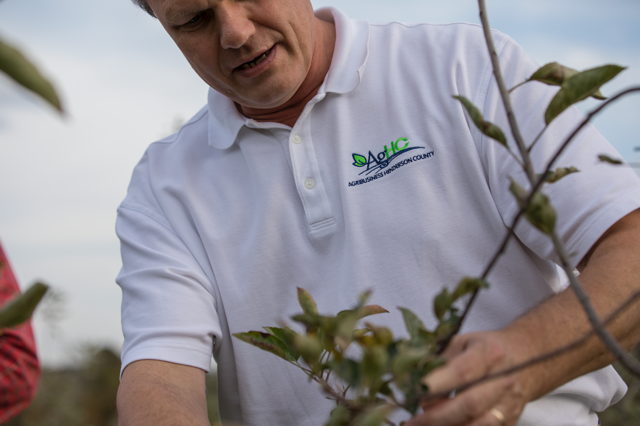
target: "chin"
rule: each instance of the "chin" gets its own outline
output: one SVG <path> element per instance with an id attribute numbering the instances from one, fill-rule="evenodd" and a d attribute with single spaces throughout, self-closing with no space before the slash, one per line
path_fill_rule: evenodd
<path id="1" fill-rule="evenodd" d="M 264 109 L 272 109 L 281 106 L 291 99 L 296 92 L 289 89 L 288 90 L 276 91 L 269 91 L 269 93 L 256 95 L 256 94 L 249 95 L 244 99 L 239 101 L 240 104 L 251 108 Z"/>

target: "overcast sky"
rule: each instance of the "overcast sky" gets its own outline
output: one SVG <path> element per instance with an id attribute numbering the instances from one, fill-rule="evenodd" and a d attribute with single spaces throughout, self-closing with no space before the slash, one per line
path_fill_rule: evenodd
<path id="1" fill-rule="evenodd" d="M 43 312 L 36 313 L 36 335 L 43 363 L 56 366 L 74 360 L 76 347 L 86 344 L 107 344 L 119 350 L 122 340 L 119 321 L 120 291 L 114 281 L 120 267 L 119 248 L 114 229 L 116 208 L 125 195 L 130 174 L 148 144 L 170 132 L 176 121 L 187 119 L 205 105 L 207 86 L 195 75 L 159 24 L 125 0 L 0 0 L 0 36 L 17 45 L 51 78 L 62 95 L 68 114 L 62 119 L 32 95 L 26 94 L 6 78 L 0 75 L 0 238 L 23 288 L 39 278 L 49 283 L 62 297 L 62 318 L 54 329 Z M 557 61 L 581 70 L 611 62 L 631 67 L 616 81 L 603 88 L 605 95 L 640 82 L 640 2 L 636 0 L 503 0 L 487 0 L 492 26 L 510 35 L 540 63 Z M 313 2 L 315 8 L 335 4 L 353 17 L 379 22 L 394 20 L 409 22 L 478 22 L 475 0 L 327 0 Z M 640 154 L 632 149 L 640 144 L 640 96 L 621 102 L 595 123 L 628 161 L 640 162 Z"/>

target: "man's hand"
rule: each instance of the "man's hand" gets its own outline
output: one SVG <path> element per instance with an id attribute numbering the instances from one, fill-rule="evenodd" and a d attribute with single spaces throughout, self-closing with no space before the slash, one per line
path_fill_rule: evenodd
<path id="1" fill-rule="evenodd" d="M 210 426 L 207 413 L 205 386 L 205 372 L 197 368 L 165 362 L 152 360 L 141 360 L 128 365 L 123 373 L 117 397 L 117 402 L 119 426 Z"/>
<path id="2" fill-rule="evenodd" d="M 426 377 L 425 382 L 433 393 L 446 392 L 492 373 L 501 371 L 551 352 L 579 339 L 593 329 L 572 290 L 567 290 L 543 303 L 503 330 L 457 336 L 443 354 L 449 362 Z M 427 402 L 423 405 L 424 413 L 411 420 L 407 426 L 512 426 L 516 424 L 527 402 L 537 399 L 570 380 L 610 364 L 615 360 L 598 337 L 593 336 L 583 344 L 550 360 L 534 365 L 509 376 L 478 384 L 450 398 Z M 601 319 L 605 319 L 640 289 L 640 209 L 622 218 L 602 236 L 578 266 L 581 271 L 580 279 Z M 640 303 L 636 302 L 606 327 L 627 350 L 633 348 L 640 339 Z"/>
<path id="3" fill-rule="evenodd" d="M 455 425 L 492 426 L 510 426 L 515 425 L 527 401 L 517 374 L 515 374 L 482 383 L 459 394 L 454 398 L 426 402 L 422 405 L 425 413 L 411 420 L 406 426 L 428 425 L 433 426 Z M 448 361 L 446 366 L 433 372 L 425 381 L 429 388 L 429 392 L 434 394 L 446 392 L 491 374 L 505 370 L 514 365 L 513 350 L 509 347 L 506 339 L 498 332 L 485 332 L 456 336 L 443 355 Z M 490 412 L 496 408 L 504 417 L 504 422 Z"/>

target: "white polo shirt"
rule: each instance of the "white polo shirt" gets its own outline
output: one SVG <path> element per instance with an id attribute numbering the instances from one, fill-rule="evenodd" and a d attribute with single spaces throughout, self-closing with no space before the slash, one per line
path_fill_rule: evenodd
<path id="1" fill-rule="evenodd" d="M 207 105 L 177 133 L 151 145 L 134 171 L 127 197 L 119 208 L 117 231 L 122 241 L 123 268 L 117 280 L 123 291 L 122 320 L 125 339 L 122 369 L 135 360 L 156 359 L 208 369 L 212 352 L 218 364 L 221 419 L 248 425 L 321 425 L 333 406 L 299 370 L 282 360 L 231 337 L 231 333 L 262 329 L 298 312 L 296 285 L 310 290 L 322 312 L 334 313 L 352 306 L 361 291 L 373 289 L 372 301 L 392 311 L 372 321 L 390 327 L 398 336 L 406 334 L 398 307 L 408 307 L 433 327 L 432 298 L 445 286 L 452 288 L 463 276 L 478 276 L 496 250 L 517 207 L 508 189 L 510 175 L 524 185 L 525 177 L 503 146 L 480 135 L 452 94 L 462 94 L 483 110 L 483 115 L 509 133 L 480 27 L 469 24 L 436 25 L 378 24 L 351 20 L 335 8 L 316 11 L 319 18 L 336 22 L 337 42 L 331 68 L 317 95 L 310 101 L 293 128 L 278 123 L 258 123 L 239 114 L 231 101 L 211 89 Z M 557 164 L 582 170 L 545 189 L 558 213 L 557 228 L 575 265 L 610 225 L 640 206 L 640 180 L 629 168 L 598 164 L 597 154 L 619 155 L 592 127 L 586 129 Z M 500 329 L 562 287 L 553 267 L 554 251 L 547 237 L 524 222 L 488 280 L 492 288 L 482 292 L 462 331 Z M 593 411 L 600 411 L 622 396 L 625 386 L 610 367 L 580 378 L 529 405 L 518 425 L 597 425 Z M 557 89 L 534 83 L 518 89 L 513 96 L 519 122 L 528 141 L 542 129 L 544 108 Z M 528 78 L 537 66 L 509 37 L 493 32 L 508 87 Z M 556 122 L 532 152 L 538 171 L 581 116 L 573 109 Z"/>

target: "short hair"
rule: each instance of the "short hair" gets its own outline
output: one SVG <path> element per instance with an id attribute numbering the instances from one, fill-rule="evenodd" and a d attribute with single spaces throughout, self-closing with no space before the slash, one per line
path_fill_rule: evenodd
<path id="1" fill-rule="evenodd" d="M 132 0 L 134 4 L 138 6 L 145 11 L 151 16 L 155 18 L 157 18 L 156 17 L 153 11 L 148 4 L 146 0 Z"/>

